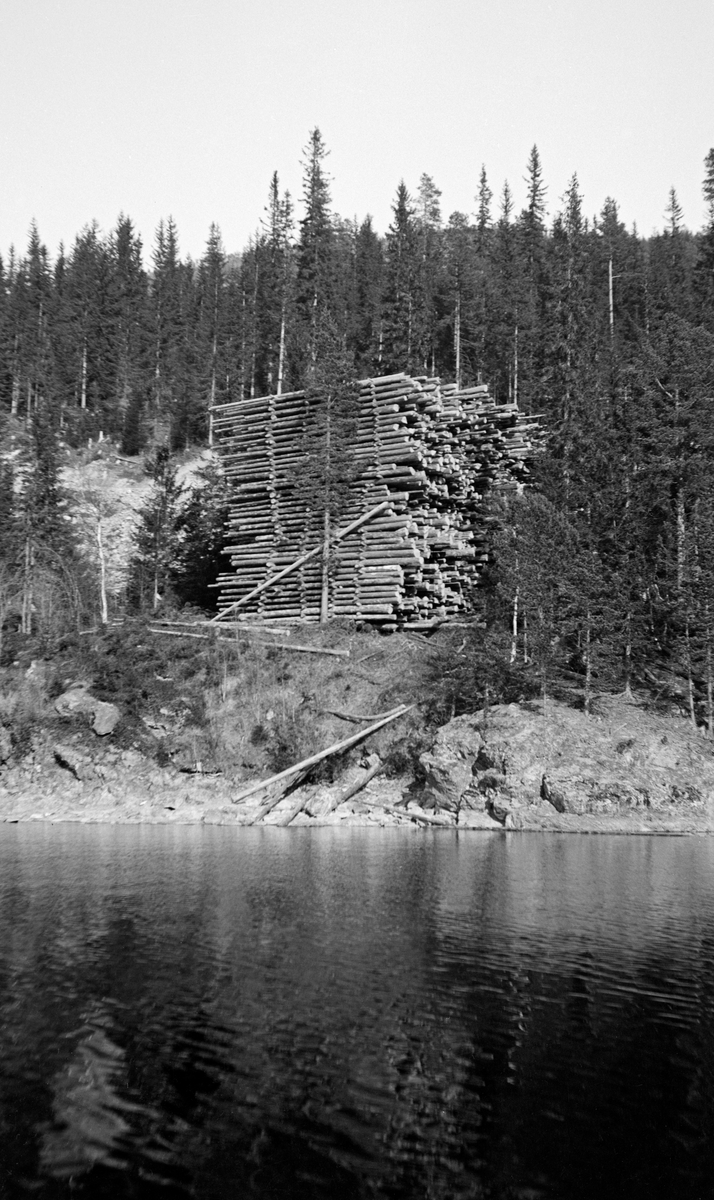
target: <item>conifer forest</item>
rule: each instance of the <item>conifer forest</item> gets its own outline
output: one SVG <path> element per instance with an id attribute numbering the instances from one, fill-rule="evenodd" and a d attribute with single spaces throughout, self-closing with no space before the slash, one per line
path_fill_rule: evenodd
<path id="1" fill-rule="evenodd" d="M 688 229 L 674 188 L 662 200 L 662 230 L 648 237 L 624 226 L 614 197 L 594 217 L 587 214 L 576 174 L 561 197 L 554 196 L 535 146 L 525 163 L 526 206 L 517 212 L 508 182 L 499 190 L 482 167 L 472 213 L 442 213 L 438 182 L 423 174 L 414 193 L 399 182 L 385 235 L 365 219 L 343 218 L 332 209 L 328 149 L 315 128 L 302 154 L 302 195 L 292 198 L 273 175 L 256 232 L 241 251 L 228 253 L 214 224 L 199 262 L 181 255 L 180 231 L 168 215 L 146 248 L 127 214 L 107 234 L 92 223 L 77 233 L 74 243 L 49 252 L 34 224 L 26 246 L 0 259 L 0 603 L 27 635 L 38 630 L 40 579 L 54 581 L 79 624 L 93 605 L 104 621 L 108 612 L 82 581 L 82 556 L 60 477 L 61 456 L 103 436 L 126 458 L 146 456 L 154 490 L 139 523 L 125 593 L 110 604 L 152 605 L 158 592 L 205 606 L 216 596 L 205 585 L 218 576 L 226 490 L 214 473 L 198 501 L 178 495 L 172 465 L 176 455 L 211 442 L 213 406 L 314 387 L 338 358 L 341 380 L 384 376 L 439 377 L 460 389 L 486 384 L 493 399 L 538 420 L 540 432 L 526 488 L 494 495 L 483 513 L 490 554 L 475 606 L 468 663 L 449 660 L 449 670 L 478 676 L 503 696 L 575 683 L 588 701 L 594 691 L 652 687 L 669 672 L 692 719 L 714 734 L 714 148 L 702 164 L 705 224 Z M 99 513 L 102 498 L 90 497 L 84 505 Z"/>

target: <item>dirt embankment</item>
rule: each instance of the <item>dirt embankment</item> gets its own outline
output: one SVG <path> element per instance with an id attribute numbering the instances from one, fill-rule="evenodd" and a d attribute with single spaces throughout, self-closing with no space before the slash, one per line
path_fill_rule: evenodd
<path id="1" fill-rule="evenodd" d="M 182 625 L 138 620 L 68 641 L 47 657 L 23 642 L 14 647 L 15 658 L 0 673 L 0 821 L 42 820 L 249 823 L 259 817 L 280 822 L 303 799 L 305 809 L 293 817 L 294 823 L 395 822 L 405 818 L 391 812 L 409 781 L 405 776 L 426 744 L 426 717 L 420 702 L 428 686 L 429 660 L 422 637 L 382 637 L 371 630 L 336 624 L 326 629 L 211 629 L 184 616 Z M 346 753 L 321 763 L 301 791 L 291 791 L 271 814 L 262 813 L 265 800 L 279 794 L 272 788 L 236 805 L 235 799 L 253 781 L 267 778 L 365 728 L 376 716 L 406 704 L 414 708 Z M 381 771 L 348 803 L 334 808 L 334 801 L 367 776 L 377 760 Z M 423 824 L 442 819 L 422 813 Z"/>

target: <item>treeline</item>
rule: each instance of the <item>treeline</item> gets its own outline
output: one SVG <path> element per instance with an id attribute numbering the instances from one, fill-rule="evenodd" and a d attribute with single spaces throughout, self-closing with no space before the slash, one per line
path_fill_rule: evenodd
<path id="1" fill-rule="evenodd" d="M 507 183 L 496 203 L 483 168 L 473 215 L 456 212 L 444 221 L 437 184 L 423 174 L 415 197 L 399 184 L 387 235 L 378 236 L 369 217 L 360 222 L 342 219 L 332 210 L 326 148 L 317 129 L 306 146 L 301 216 L 273 176 L 260 229 L 240 254 L 226 255 L 217 226 L 212 226 L 202 260 L 182 259 L 174 221 L 160 222 L 146 269 L 141 239 L 127 215 L 104 237 L 95 224 L 79 233 L 72 248 L 61 247 L 53 263 L 34 225 L 25 255 L 0 262 L 0 406 L 25 418 L 41 407 L 68 439 L 80 441 L 101 431 L 130 445 L 157 430 L 168 432 L 174 449 L 209 437 L 209 404 L 302 387 L 313 359 L 319 315 L 328 311 L 359 376 L 402 370 L 470 383 L 484 380 L 498 399 L 514 398 L 525 410 L 543 412 L 550 423 L 569 417 L 584 389 L 613 388 L 649 343 L 656 346 L 661 323 L 669 314 L 711 331 L 714 319 L 714 156 L 707 156 L 705 189 L 710 222 L 696 235 L 685 229 L 675 190 L 671 190 L 664 231 L 644 240 L 620 222 L 616 201 L 608 199 L 592 224 L 585 217 L 577 179 L 573 177 L 550 225 L 546 223 L 546 188 L 537 147 L 527 160 L 527 206 L 516 214 Z"/>
<path id="2" fill-rule="evenodd" d="M 690 710 L 703 707 L 714 729 L 712 667 L 714 594 L 714 149 L 704 163 L 705 225 L 697 233 L 687 230 L 674 188 L 667 199 L 662 231 L 646 239 L 625 227 L 612 198 L 590 222 L 575 175 L 547 220 L 547 188 L 537 147 L 526 162 L 527 205 L 517 213 L 508 183 L 496 198 L 482 168 L 473 214 L 442 215 L 437 183 L 423 174 L 415 195 L 397 187 L 390 228 L 380 237 L 370 220 L 345 220 L 332 211 L 326 147 L 315 129 L 305 149 L 300 209 L 273 176 L 260 229 L 241 253 L 227 255 L 214 225 L 199 263 L 180 257 L 179 233 L 171 219 L 159 224 L 147 269 L 140 237 L 126 215 L 107 237 L 92 225 L 51 260 L 34 227 L 26 254 L 0 264 L 0 412 L 26 431 L 24 484 L 15 490 L 16 523 L 30 520 L 19 501 L 58 437 L 78 446 L 101 431 L 135 455 L 149 443 L 175 450 L 210 440 L 210 405 L 309 385 L 320 363 L 320 331 L 328 323 L 340 340 L 340 352 L 358 377 L 404 370 L 468 384 L 486 381 L 495 397 L 542 416 L 544 448 L 535 467 L 533 496 L 497 515 L 492 583 L 509 660 L 533 663 L 544 678 L 554 662 L 613 687 L 646 677 L 656 659 L 675 661 L 688 682 Z M 51 497 L 37 487 L 37 527 L 51 511 Z"/>

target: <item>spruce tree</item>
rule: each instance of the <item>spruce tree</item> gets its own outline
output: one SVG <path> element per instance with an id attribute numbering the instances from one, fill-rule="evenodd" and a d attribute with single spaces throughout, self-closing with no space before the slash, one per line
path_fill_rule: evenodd
<path id="1" fill-rule="evenodd" d="M 123 425 L 125 414 L 133 397 L 146 394 L 150 372 L 150 345 L 148 336 L 148 281 L 142 260 L 142 243 L 130 218 L 120 213 L 117 225 L 110 238 L 108 248 L 110 271 L 113 354 L 115 365 L 114 396 L 114 409 L 106 413 L 110 433 L 120 434 Z"/>
<path id="2" fill-rule="evenodd" d="M 418 374 L 421 370 L 418 320 L 421 304 L 419 288 L 420 276 L 419 238 L 413 203 L 403 180 L 398 187 L 393 209 L 393 218 L 386 237 L 385 256 L 385 275 L 383 336 L 384 354 L 384 368 L 388 371 L 406 371 Z"/>
<path id="3" fill-rule="evenodd" d="M 298 324 L 296 350 L 299 370 L 303 371 L 316 363 L 318 330 L 323 313 L 332 310 L 334 277 L 333 272 L 333 233 L 331 209 L 330 182 L 326 169 L 327 151 L 319 128 L 315 127 L 310 133 L 303 160 L 303 198 L 304 214 L 300 222 L 300 230 L 296 254 L 296 312 Z"/>
<path id="4" fill-rule="evenodd" d="M 706 210 L 706 221 L 698 244 L 694 275 L 694 284 L 696 297 L 704 319 L 710 329 L 714 330 L 714 148 L 711 148 L 705 159 L 705 174 L 703 184 L 703 194 Z"/>
<path id="5" fill-rule="evenodd" d="M 381 372 L 383 352 L 383 316 L 384 256 L 381 242 L 372 225 L 372 219 L 368 216 L 361 224 L 355 239 L 355 268 L 356 310 L 353 337 L 353 350 L 357 373 L 361 376 L 377 375 Z"/>
<path id="6" fill-rule="evenodd" d="M 420 365 L 422 373 L 435 375 L 436 369 L 436 353 L 439 291 L 443 258 L 442 247 L 440 198 L 442 194 L 428 174 L 422 174 L 417 195 L 416 212 L 416 223 L 418 235 L 419 270 L 417 292 L 418 307 L 416 307 L 414 325 Z"/>
<path id="7" fill-rule="evenodd" d="M 181 445 L 185 435 L 186 416 L 181 402 L 191 368 L 189 360 L 187 324 L 190 318 L 190 274 L 180 261 L 176 223 L 170 217 L 159 224 L 152 256 L 153 270 L 151 285 L 152 343 L 152 380 L 150 394 L 156 435 L 167 418 L 171 423 L 173 445 Z M 138 404 L 126 412 L 125 426 L 134 424 L 142 406 Z"/>
<path id="8" fill-rule="evenodd" d="M 178 479 L 168 446 L 160 446 L 147 461 L 146 470 L 152 481 L 151 491 L 139 514 L 139 521 L 135 535 L 135 553 L 131 566 L 129 586 L 129 600 L 138 608 L 150 607 L 155 613 L 164 601 L 177 558 L 179 542 L 178 518 L 183 489 Z"/>
<path id="9" fill-rule="evenodd" d="M 226 386 L 228 377 L 227 362 L 229 350 L 227 290 L 226 285 L 226 258 L 218 225 L 211 223 L 205 254 L 199 265 L 195 294 L 196 322 L 194 333 L 195 352 L 198 362 L 200 389 L 194 396 L 186 395 L 175 425 L 176 432 L 172 439 L 175 446 L 201 439 L 208 427 L 210 445 L 212 441 L 209 411 L 213 406 L 226 400 Z"/>
<path id="10" fill-rule="evenodd" d="M 476 243 L 478 251 L 482 253 L 484 251 L 488 232 L 492 226 L 491 205 L 493 194 L 488 184 L 485 165 L 482 165 L 479 181 L 479 190 L 476 198 L 478 203 L 476 217 Z"/>

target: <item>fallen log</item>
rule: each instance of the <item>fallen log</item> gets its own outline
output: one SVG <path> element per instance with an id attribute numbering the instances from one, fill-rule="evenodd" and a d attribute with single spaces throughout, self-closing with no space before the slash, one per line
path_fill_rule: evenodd
<path id="1" fill-rule="evenodd" d="M 336 810 L 337 808 L 360 792 L 371 780 L 384 771 L 386 765 L 375 755 L 376 761 L 365 773 L 363 777 L 351 785 L 343 794 L 336 797 L 330 802 L 327 811 L 329 813 Z"/>
<path id="2" fill-rule="evenodd" d="M 252 785 L 233 799 L 232 804 L 242 803 L 252 795 L 279 781 L 304 769 L 309 768 L 326 758 L 335 754 L 342 753 L 387 724 L 397 719 L 413 709 L 415 705 L 406 706 L 401 705 L 391 713 L 350 737 L 334 744 L 322 751 L 289 767 L 264 781 L 260 781 Z"/>
<path id="3" fill-rule="evenodd" d="M 178 630 L 163 628 L 156 628 L 149 626 L 148 632 L 164 636 L 175 637 L 181 637 L 202 640 L 215 640 L 211 634 L 204 634 L 192 633 L 182 629 Z"/>
<path id="4" fill-rule="evenodd" d="M 283 781 L 282 786 L 278 787 L 270 798 L 266 801 L 261 806 L 251 818 L 244 822 L 247 825 L 254 825 L 259 823 L 282 801 L 286 794 L 297 788 L 307 774 L 309 768 L 306 768 L 298 773 L 296 777 L 288 781 Z"/>
<path id="5" fill-rule="evenodd" d="M 397 809 L 388 806 L 384 806 L 383 811 L 395 816 L 408 818 L 410 821 L 423 824 L 429 826 L 446 827 L 451 828 L 455 827 L 454 821 L 444 817 L 429 816 L 404 809 Z"/>
<path id="6" fill-rule="evenodd" d="M 279 649 L 283 651 L 291 651 L 303 653 L 343 657 L 350 658 L 350 650 L 338 650 L 329 648 L 313 647 L 288 643 L 289 642 L 282 643 L 257 640 L 254 644 L 266 647 Z M 235 639 L 219 637 L 216 640 L 223 643 L 231 644 L 235 647 L 238 644 Z"/>
<path id="7" fill-rule="evenodd" d="M 331 715 L 343 720 L 355 723 L 359 723 L 365 721 L 376 721 L 390 715 L 394 710 L 390 710 L 379 714 L 349 714 L 336 710 L 324 709 L 320 711 L 324 714 Z"/>

